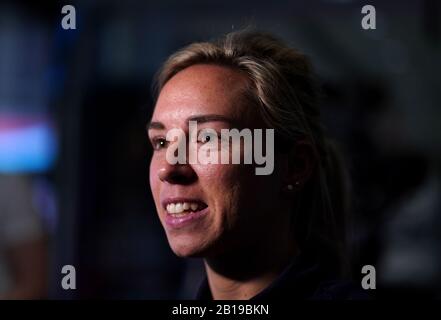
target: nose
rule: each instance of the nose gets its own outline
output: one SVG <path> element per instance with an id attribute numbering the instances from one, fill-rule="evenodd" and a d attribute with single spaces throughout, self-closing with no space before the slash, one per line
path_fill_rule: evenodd
<path id="1" fill-rule="evenodd" d="M 177 164 L 173 165 L 166 162 L 158 171 L 158 177 L 162 182 L 166 182 L 172 184 L 181 184 L 185 185 L 190 184 L 195 181 L 197 176 L 191 165 L 187 164 Z"/>

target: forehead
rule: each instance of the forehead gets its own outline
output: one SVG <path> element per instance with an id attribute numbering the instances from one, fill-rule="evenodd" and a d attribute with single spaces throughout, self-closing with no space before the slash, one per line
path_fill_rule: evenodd
<path id="1" fill-rule="evenodd" d="M 204 114 L 218 114 L 228 116 L 240 120 L 244 113 L 248 113 L 249 105 L 245 103 L 244 94 L 247 84 L 247 77 L 240 72 L 224 66 L 200 64 L 189 67 L 179 72 L 168 81 L 160 92 L 154 111 L 153 118 L 156 121 L 160 121 L 166 124 L 173 121 L 181 121 L 192 116 Z"/>

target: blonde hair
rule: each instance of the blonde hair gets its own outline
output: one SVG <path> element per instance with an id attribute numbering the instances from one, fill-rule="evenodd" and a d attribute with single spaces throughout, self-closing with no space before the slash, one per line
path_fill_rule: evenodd
<path id="1" fill-rule="evenodd" d="M 317 258 L 338 267 L 338 271 L 347 271 L 346 232 L 346 216 L 348 207 L 345 171 L 335 145 L 325 135 L 320 121 L 319 102 L 319 92 L 309 60 L 305 55 L 287 46 L 281 41 L 269 34 L 246 30 L 230 33 L 217 40 L 209 42 L 193 43 L 171 55 L 159 71 L 156 78 L 156 93 L 158 94 L 168 80 L 180 71 L 195 64 L 214 64 L 229 67 L 239 71 L 249 78 L 249 86 L 246 95 L 250 102 L 257 106 L 261 115 L 268 127 L 274 128 L 279 141 L 283 141 L 294 147 L 297 140 L 306 140 L 311 144 L 317 161 L 315 173 L 298 194 L 293 219 L 295 234 L 295 240 L 301 250 L 311 253 Z"/>

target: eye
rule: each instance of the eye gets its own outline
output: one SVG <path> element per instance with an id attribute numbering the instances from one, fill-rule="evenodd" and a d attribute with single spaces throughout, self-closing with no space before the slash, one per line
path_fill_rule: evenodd
<path id="1" fill-rule="evenodd" d="M 211 131 L 205 130 L 207 131 L 202 131 L 199 135 L 199 142 L 201 142 L 203 144 L 216 141 L 216 139 L 218 139 L 216 132 L 212 131 Z"/>
<path id="2" fill-rule="evenodd" d="M 151 143 L 154 150 L 159 150 L 165 148 L 167 145 L 167 140 L 163 137 L 156 137 L 151 140 Z"/>
<path id="3" fill-rule="evenodd" d="M 206 143 L 210 141 L 211 141 L 211 136 L 208 134 L 207 134 L 203 136 L 201 140 L 201 142 Z"/>

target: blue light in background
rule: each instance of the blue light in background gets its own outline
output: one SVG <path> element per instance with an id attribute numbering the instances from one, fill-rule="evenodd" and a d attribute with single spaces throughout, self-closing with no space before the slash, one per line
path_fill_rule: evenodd
<path id="1" fill-rule="evenodd" d="M 43 122 L 21 127 L 13 128 L 5 130 L 0 130 L 0 172 L 5 173 L 41 173 L 50 170 L 53 166 L 56 160 L 57 148 L 56 138 L 54 130 L 48 123 Z"/>

